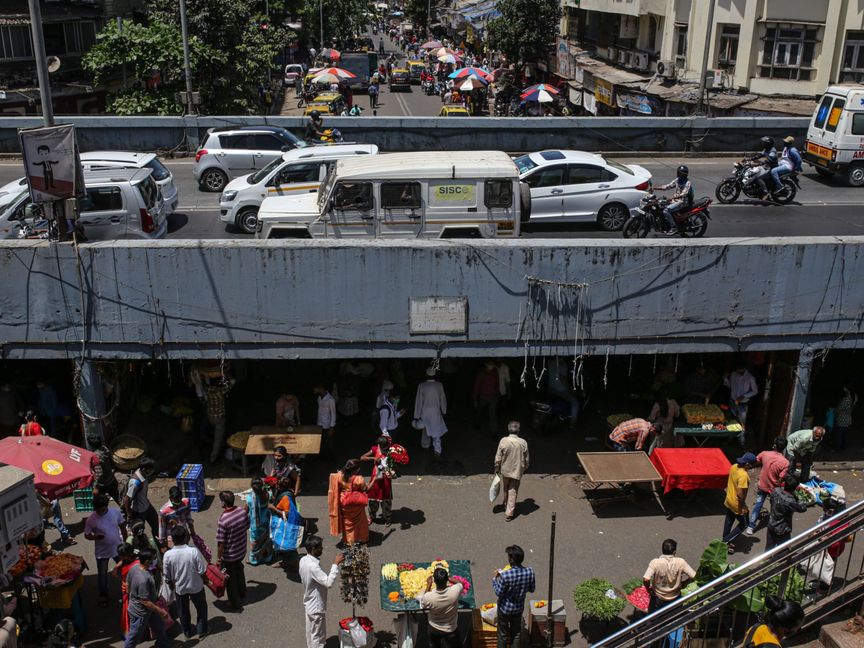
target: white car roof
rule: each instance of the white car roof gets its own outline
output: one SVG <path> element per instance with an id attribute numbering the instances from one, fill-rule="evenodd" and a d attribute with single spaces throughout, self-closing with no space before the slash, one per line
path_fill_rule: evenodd
<path id="1" fill-rule="evenodd" d="M 342 144 L 340 145 L 315 146 L 292 149 L 282 155 L 282 161 L 295 161 L 305 159 L 312 159 L 349 156 L 358 155 L 377 155 L 379 149 L 375 144 Z"/>
<path id="2" fill-rule="evenodd" d="M 545 165 L 566 162 L 582 162 L 586 163 L 606 165 L 606 162 L 602 155 L 595 153 L 573 150 L 569 150 L 550 149 L 532 153 L 529 155 L 530 159 L 539 165 Z"/>
<path id="3" fill-rule="evenodd" d="M 131 166 L 142 167 L 156 157 L 153 153 L 132 152 L 122 151 L 94 151 L 79 154 L 82 162 L 101 162 L 119 164 Z"/>
<path id="4" fill-rule="evenodd" d="M 116 169 L 102 169 L 84 170 L 84 179 L 87 186 L 95 185 L 103 183 L 124 182 L 138 182 L 143 180 L 152 174 L 152 169 L 148 168 L 140 169 L 130 169 L 118 168 Z"/>
<path id="5" fill-rule="evenodd" d="M 5 195 L 11 193 L 16 193 L 24 189 L 27 189 L 28 187 L 25 176 L 5 184 L 6 185 L 0 186 L 0 195 Z"/>
<path id="6" fill-rule="evenodd" d="M 340 159 L 336 166 L 337 179 L 406 179 L 495 178 L 518 178 L 519 172 L 513 160 L 503 151 L 422 151 L 416 152 L 381 154 L 370 157 L 355 157 Z"/>

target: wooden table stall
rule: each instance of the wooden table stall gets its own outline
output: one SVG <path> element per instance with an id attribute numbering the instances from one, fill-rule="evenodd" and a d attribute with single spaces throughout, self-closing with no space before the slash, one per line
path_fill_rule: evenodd
<path id="1" fill-rule="evenodd" d="M 242 458 L 242 466 L 243 476 L 247 476 L 248 468 L 247 456 L 266 455 L 271 454 L 277 446 L 285 446 L 289 455 L 315 455 L 320 453 L 322 428 L 316 425 L 302 425 L 286 428 L 271 426 L 256 426 L 252 427 Z"/>
<path id="2" fill-rule="evenodd" d="M 633 501 L 636 493 L 631 489 L 632 484 L 647 483 L 653 486 L 661 481 L 660 475 L 645 453 L 641 451 L 631 452 L 580 452 L 577 456 L 588 478 L 581 484 L 588 500 L 594 506 L 620 501 Z M 589 493 L 609 488 L 613 493 L 600 497 L 588 497 Z"/>

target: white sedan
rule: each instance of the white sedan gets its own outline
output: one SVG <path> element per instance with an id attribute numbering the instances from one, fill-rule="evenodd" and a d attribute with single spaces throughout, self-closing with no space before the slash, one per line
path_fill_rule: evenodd
<path id="1" fill-rule="evenodd" d="M 620 230 L 651 185 L 651 173 L 639 165 L 625 165 L 598 154 L 568 150 L 546 150 L 521 156 L 515 159 L 522 180 L 530 186 L 531 208 L 529 224 L 544 223 L 571 223 L 596 222 L 604 229 L 610 231 Z"/>

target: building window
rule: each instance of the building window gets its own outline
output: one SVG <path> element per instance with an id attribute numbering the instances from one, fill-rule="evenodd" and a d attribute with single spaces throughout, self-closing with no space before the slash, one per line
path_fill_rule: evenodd
<path id="1" fill-rule="evenodd" d="M 737 55 L 740 31 L 740 25 L 723 25 L 721 31 L 718 52 L 718 66 L 735 66 Z"/>
<path id="2" fill-rule="evenodd" d="M 851 31 L 847 32 L 840 82 L 861 82 L 864 78 L 864 32 L 860 31 Z"/>
<path id="3" fill-rule="evenodd" d="M 675 26 L 675 41 L 676 45 L 675 54 L 676 67 L 682 68 L 686 65 L 687 45 L 687 25 Z"/>
<path id="4" fill-rule="evenodd" d="M 657 32 L 659 28 L 657 19 L 653 16 L 649 16 L 648 33 L 648 39 L 647 48 L 650 52 L 655 53 L 657 52 Z"/>
<path id="5" fill-rule="evenodd" d="M 28 59 L 33 57 L 29 25 L 27 26 L 0 26 L 0 60 Z"/>
<path id="6" fill-rule="evenodd" d="M 809 81 L 813 72 L 813 57 L 818 35 L 818 28 L 798 25 L 770 23 L 766 25 L 762 58 L 758 70 L 759 77 L 767 78 Z"/>

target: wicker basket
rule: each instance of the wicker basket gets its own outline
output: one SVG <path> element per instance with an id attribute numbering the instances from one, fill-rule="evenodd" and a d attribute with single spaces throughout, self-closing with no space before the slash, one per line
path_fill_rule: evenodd
<path id="1" fill-rule="evenodd" d="M 136 436 L 128 434 L 123 434 L 115 438 L 112 442 L 110 447 L 112 464 L 120 471 L 128 471 L 135 470 L 140 465 L 141 461 L 147 452 L 147 445 L 143 440 Z"/>

